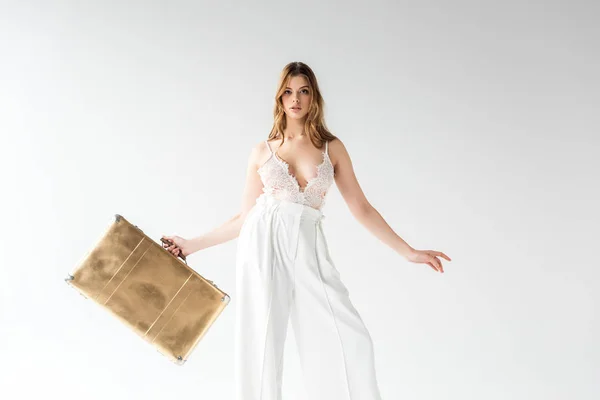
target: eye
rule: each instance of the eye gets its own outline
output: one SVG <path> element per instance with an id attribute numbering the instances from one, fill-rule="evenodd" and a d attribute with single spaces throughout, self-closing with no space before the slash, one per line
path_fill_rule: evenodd
<path id="1" fill-rule="evenodd" d="M 306 94 L 309 94 L 309 90 L 307 89 L 302 89 L 301 93 L 302 92 Z M 286 94 L 292 91 L 286 89 L 284 92 L 284 94 Z"/>

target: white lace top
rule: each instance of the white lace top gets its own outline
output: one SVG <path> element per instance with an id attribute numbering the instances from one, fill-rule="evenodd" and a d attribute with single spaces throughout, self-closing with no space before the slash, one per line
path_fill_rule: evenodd
<path id="1" fill-rule="evenodd" d="M 265 142 L 272 156 L 257 170 L 263 183 L 263 192 L 276 198 L 306 205 L 320 210 L 324 204 L 328 190 L 334 180 L 334 168 L 328 154 L 328 141 L 325 142 L 325 150 L 322 152 L 323 156 L 323 161 L 316 168 L 316 175 L 309 179 L 304 189 L 301 188 L 297 178 L 290 173 L 288 163 L 278 157 L 271 149 L 267 140 Z"/>

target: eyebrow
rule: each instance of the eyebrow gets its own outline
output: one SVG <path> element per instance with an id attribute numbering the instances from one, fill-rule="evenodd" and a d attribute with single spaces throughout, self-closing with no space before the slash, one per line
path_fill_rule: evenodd
<path id="1" fill-rule="evenodd" d="M 307 87 L 307 88 L 310 86 L 306 85 L 299 88 L 300 89 Z M 293 89 L 290 87 L 286 87 L 286 89 Z"/>

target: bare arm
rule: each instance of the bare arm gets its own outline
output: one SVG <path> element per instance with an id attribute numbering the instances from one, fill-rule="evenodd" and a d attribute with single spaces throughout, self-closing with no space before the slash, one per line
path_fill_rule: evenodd
<path id="1" fill-rule="evenodd" d="M 400 237 L 396 234 L 379 213 L 368 201 L 359 184 L 355 175 L 350 157 L 343 143 L 338 139 L 331 141 L 329 145 L 330 154 L 335 163 L 335 180 L 340 193 L 347 204 L 352 215 L 371 233 L 403 257 L 408 258 L 415 250 Z"/>
<path id="2" fill-rule="evenodd" d="M 238 237 L 239 233 L 247 214 L 256 202 L 257 197 L 261 194 L 263 185 L 257 172 L 259 161 L 262 155 L 262 148 L 265 142 L 261 142 L 253 148 L 248 160 L 246 172 L 246 177 L 241 206 L 241 211 L 226 222 L 220 226 L 209 232 L 195 238 L 191 239 L 191 253 L 226 242 Z"/>

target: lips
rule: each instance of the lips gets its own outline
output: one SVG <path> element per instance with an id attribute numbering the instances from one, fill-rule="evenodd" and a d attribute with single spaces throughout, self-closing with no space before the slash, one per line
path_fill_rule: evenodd
<path id="1" fill-rule="evenodd" d="M 295 109 L 299 110 L 302 108 L 298 107 L 291 107 L 291 109 Z"/>

